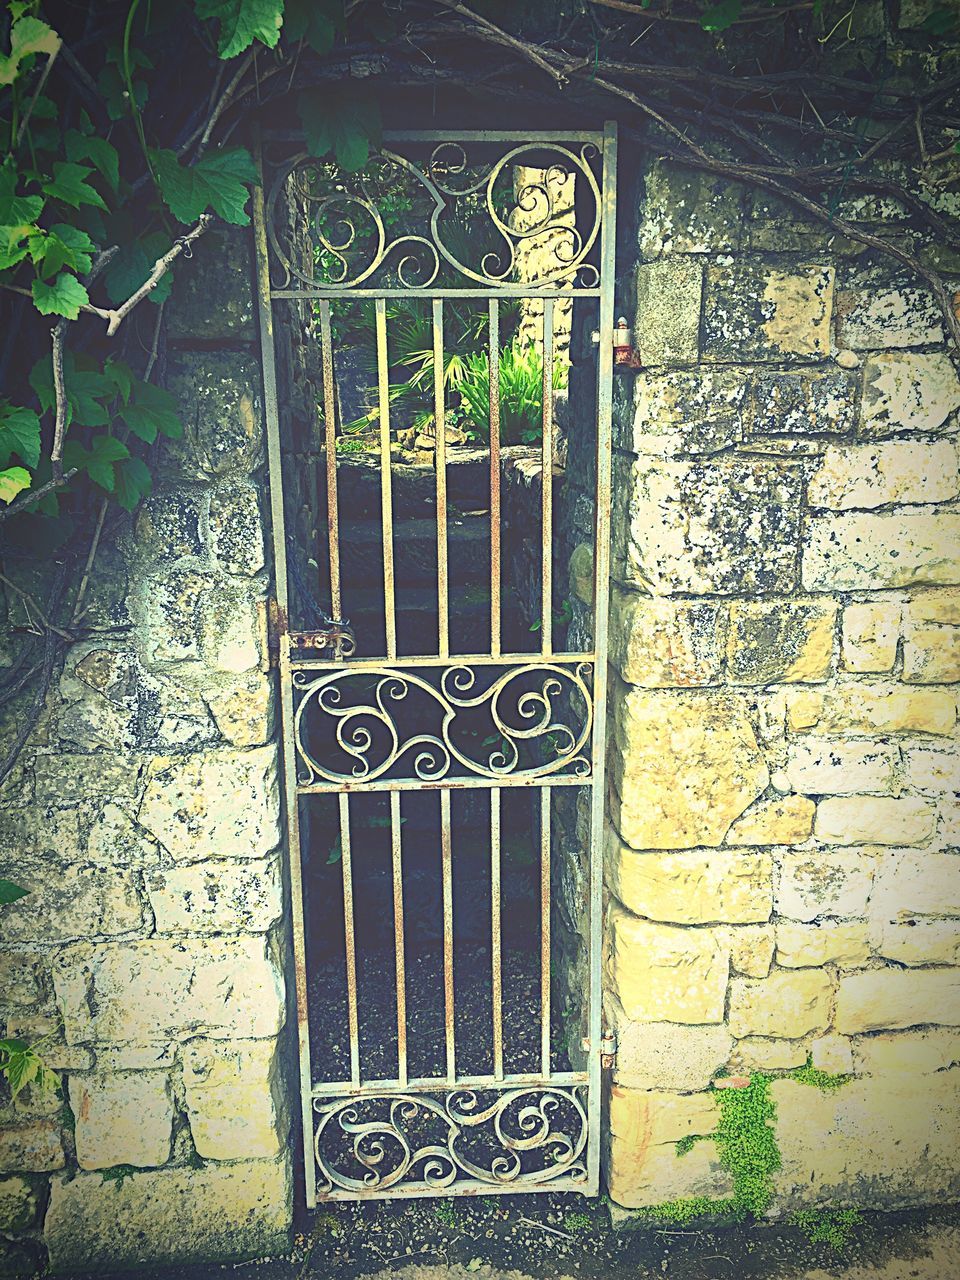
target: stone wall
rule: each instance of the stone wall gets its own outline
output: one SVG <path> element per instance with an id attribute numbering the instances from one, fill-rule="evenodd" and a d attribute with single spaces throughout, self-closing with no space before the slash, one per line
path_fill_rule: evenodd
<path id="1" fill-rule="evenodd" d="M 56 692 L 0 800 L 1 874 L 28 889 L 30 895 L 3 910 L 0 984 L 3 1031 L 35 1041 L 65 1082 L 63 1099 L 27 1089 L 16 1102 L 0 1101 L 0 1273 L 30 1274 L 45 1250 L 56 1273 L 158 1261 L 263 1255 L 285 1248 L 292 1211 L 289 1116 L 292 1088 L 284 1078 L 286 1002 L 282 940 L 281 826 L 272 684 L 264 663 L 263 603 L 269 584 L 260 508 L 265 493 L 259 360 L 252 303 L 249 236 L 209 236 L 182 268 L 166 316 L 165 382 L 180 399 L 185 437 L 160 455 L 154 496 L 108 540 L 98 563 L 84 640 L 69 649 Z M 6 574 L 35 589 L 36 568 L 4 563 Z M 23 622 L 21 599 L 11 590 L 6 604 L 11 629 Z M 2 729 L 5 744 L 14 734 L 16 710 Z"/>
<path id="2" fill-rule="evenodd" d="M 616 400 L 612 687 L 605 972 L 608 1012 L 620 1042 L 608 1100 L 607 1176 L 610 1195 L 622 1207 L 654 1206 L 677 1198 L 729 1196 L 732 1182 L 709 1139 L 678 1156 L 678 1138 L 712 1133 L 719 1117 L 709 1087 L 720 1073 L 771 1072 L 783 1166 L 776 1178 L 775 1212 L 806 1202 L 858 1203 L 880 1208 L 949 1200 L 960 1194 L 956 1152 L 960 1131 L 960 772 L 956 736 L 960 646 L 960 484 L 956 436 L 960 382 L 933 299 L 891 265 L 762 197 L 667 163 L 651 164 L 640 201 L 635 339 L 644 367 L 623 377 Z M 845 214 L 889 225 L 927 254 L 939 251 L 899 208 L 849 203 Z M 849 1082 L 825 1093 L 788 1077 L 808 1062 Z"/>

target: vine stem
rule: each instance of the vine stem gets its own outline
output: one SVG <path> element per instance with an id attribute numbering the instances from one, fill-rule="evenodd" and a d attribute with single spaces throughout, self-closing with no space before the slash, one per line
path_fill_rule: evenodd
<path id="1" fill-rule="evenodd" d="M 146 297 L 151 293 L 179 256 L 191 248 L 192 244 L 202 236 L 213 221 L 213 214 L 204 213 L 190 232 L 176 240 L 169 250 L 156 261 L 150 274 L 146 280 L 123 304 L 107 313 L 108 317 L 107 336 L 113 337 L 126 316 Z"/>

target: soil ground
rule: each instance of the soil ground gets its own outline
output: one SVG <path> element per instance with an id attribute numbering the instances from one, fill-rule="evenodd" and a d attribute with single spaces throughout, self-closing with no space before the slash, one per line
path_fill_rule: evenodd
<path id="1" fill-rule="evenodd" d="M 890 1214 L 866 1213 L 841 1250 L 810 1242 L 798 1228 L 774 1223 L 731 1228 L 656 1228 L 612 1231 L 604 1204 L 574 1196 L 526 1197 L 424 1201 L 410 1203 L 351 1205 L 320 1212 L 297 1233 L 294 1251 L 287 1257 L 226 1266 L 135 1272 L 139 1280 L 267 1280 L 665 1280 L 960 1280 L 960 1207 Z M 109 1277 L 100 1272 L 97 1280 L 134 1280 L 133 1275 Z"/>

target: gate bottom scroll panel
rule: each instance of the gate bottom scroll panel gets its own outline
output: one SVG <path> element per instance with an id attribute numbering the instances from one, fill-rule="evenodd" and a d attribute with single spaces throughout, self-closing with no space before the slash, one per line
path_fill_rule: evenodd
<path id="1" fill-rule="evenodd" d="M 339 1198 L 470 1193 L 517 1193 L 536 1190 L 587 1190 L 587 1086 L 562 1087 L 545 1084 L 498 1091 L 459 1088 L 438 1095 L 402 1093 L 314 1099 L 314 1151 L 319 1197 Z"/>

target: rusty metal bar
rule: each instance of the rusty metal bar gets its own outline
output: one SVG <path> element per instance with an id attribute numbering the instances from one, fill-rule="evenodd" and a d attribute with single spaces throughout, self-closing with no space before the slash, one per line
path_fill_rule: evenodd
<path id="1" fill-rule="evenodd" d="M 407 1084 L 407 1030 L 404 917 L 402 869 L 402 830 L 399 792 L 393 790 L 390 794 L 390 808 L 392 843 L 392 860 L 396 985 L 398 1048 L 398 1077 L 402 1088 Z"/>
<path id="2" fill-rule="evenodd" d="M 389 367 L 387 345 L 386 302 L 379 296 L 375 304 L 379 407 L 381 477 L 381 505 L 386 651 L 387 658 L 396 658 L 397 654 L 393 544 L 392 479 L 389 404 Z"/>
<path id="3" fill-rule="evenodd" d="M 490 793 L 491 883 L 491 953 L 493 1064 L 494 1078 L 499 1081 L 504 1079 L 503 1047 L 502 951 L 501 936 L 502 919 L 501 908 L 501 794 L 499 788 L 493 788 Z"/>
<path id="4" fill-rule="evenodd" d="M 451 806 L 450 790 L 440 791 L 443 916 L 443 940 L 445 1039 L 447 1081 L 451 1086 L 456 1082 L 455 1059 L 454 962 Z"/>
<path id="5" fill-rule="evenodd" d="M 552 605 L 553 474 L 553 416 L 554 304 L 552 299 L 546 299 L 543 308 L 542 433 L 541 495 L 542 539 L 541 584 L 541 653 L 549 657 L 552 649 L 553 612 Z"/>
<path id="6" fill-rule="evenodd" d="M 551 1032 L 551 909 L 551 795 L 548 787 L 540 791 L 540 834 L 541 850 L 540 873 L 541 941 L 541 1066 L 544 1076 L 549 1077 L 551 1066 L 550 1036 Z"/>
<path id="7" fill-rule="evenodd" d="M 333 619 L 341 619 L 343 615 L 341 597 L 336 442 L 336 405 L 331 324 L 331 308 L 329 300 L 322 300 L 319 309 L 320 313 L 326 469 L 326 499 L 327 513 L 331 612 Z"/>
<path id="8" fill-rule="evenodd" d="M 542 1084 L 573 1085 L 586 1083 L 589 1077 L 587 1071 L 571 1072 L 552 1072 L 548 1083 L 544 1081 L 542 1074 L 538 1072 L 506 1074 L 499 1080 L 493 1075 L 459 1076 L 457 1082 L 457 1088 L 488 1088 L 492 1090 L 507 1089 L 519 1086 Z M 400 1083 L 399 1079 L 365 1079 L 357 1088 L 348 1081 L 325 1082 L 314 1085 L 311 1091 L 314 1097 L 326 1098 L 340 1094 L 347 1094 L 359 1096 L 379 1094 L 392 1087 L 397 1087 Z M 435 1077 L 415 1077 L 407 1080 L 406 1089 L 410 1092 L 442 1091 L 449 1084 L 445 1076 Z"/>
<path id="9" fill-rule="evenodd" d="M 482 776 L 457 775 L 437 780 L 412 777 L 390 779 L 379 778 L 371 781 L 349 779 L 344 781 L 301 784 L 297 788 L 299 795 L 404 791 L 408 790 L 448 792 L 452 790 L 460 790 L 491 787 L 491 778 Z M 519 778 L 508 774 L 496 776 L 495 785 L 500 788 L 578 786 L 589 784 L 596 772 L 580 774 L 534 775 Z"/>
<path id="10" fill-rule="evenodd" d="M 366 288 L 358 287 L 338 288 L 334 286 L 319 288 L 306 286 L 300 289 L 272 289 L 270 296 L 273 300 L 298 299 L 379 298 L 422 298 L 427 299 L 446 298 L 475 299 L 479 300 L 503 298 L 533 299 L 548 298 L 597 298 L 601 296 L 601 289 L 588 287 L 573 289 L 538 289 L 531 287 L 505 285 L 494 288 L 453 288 L 432 290 L 411 288 Z"/>
<path id="11" fill-rule="evenodd" d="M 443 303 L 440 298 L 433 301 L 434 381 L 436 446 L 435 452 L 438 574 L 438 650 L 441 657 L 449 657 L 449 607 L 446 454 Z"/>
<path id="12" fill-rule="evenodd" d="M 343 792 L 339 797 L 339 810 L 345 941 L 345 953 L 351 1069 L 351 1081 L 355 1086 L 360 1084 L 359 1045 L 359 1031 L 356 963 L 349 808 L 349 795 Z"/>
<path id="13" fill-rule="evenodd" d="M 502 637 L 501 610 L 501 491 L 500 433 L 499 301 L 491 297 L 489 304 L 489 355 L 488 359 L 490 466 L 490 522 L 491 632 L 490 653 L 493 658 L 500 657 Z"/>
<path id="14" fill-rule="evenodd" d="M 320 670 L 341 669 L 346 665 L 352 670 L 371 668 L 380 669 L 390 665 L 381 658 L 361 658 L 351 659 L 346 663 L 340 660 L 307 657 L 302 659 L 290 659 L 293 670 Z M 473 666 L 494 665 L 498 667 L 514 663 L 527 666 L 531 661 L 531 653 L 526 652 L 495 655 L 488 654 L 457 654 L 457 662 L 468 663 Z M 446 665 L 450 659 L 438 655 L 404 656 L 398 663 L 398 667 L 433 667 Z M 551 664 L 595 662 L 597 655 L 592 651 L 554 652 L 550 657 Z"/>

